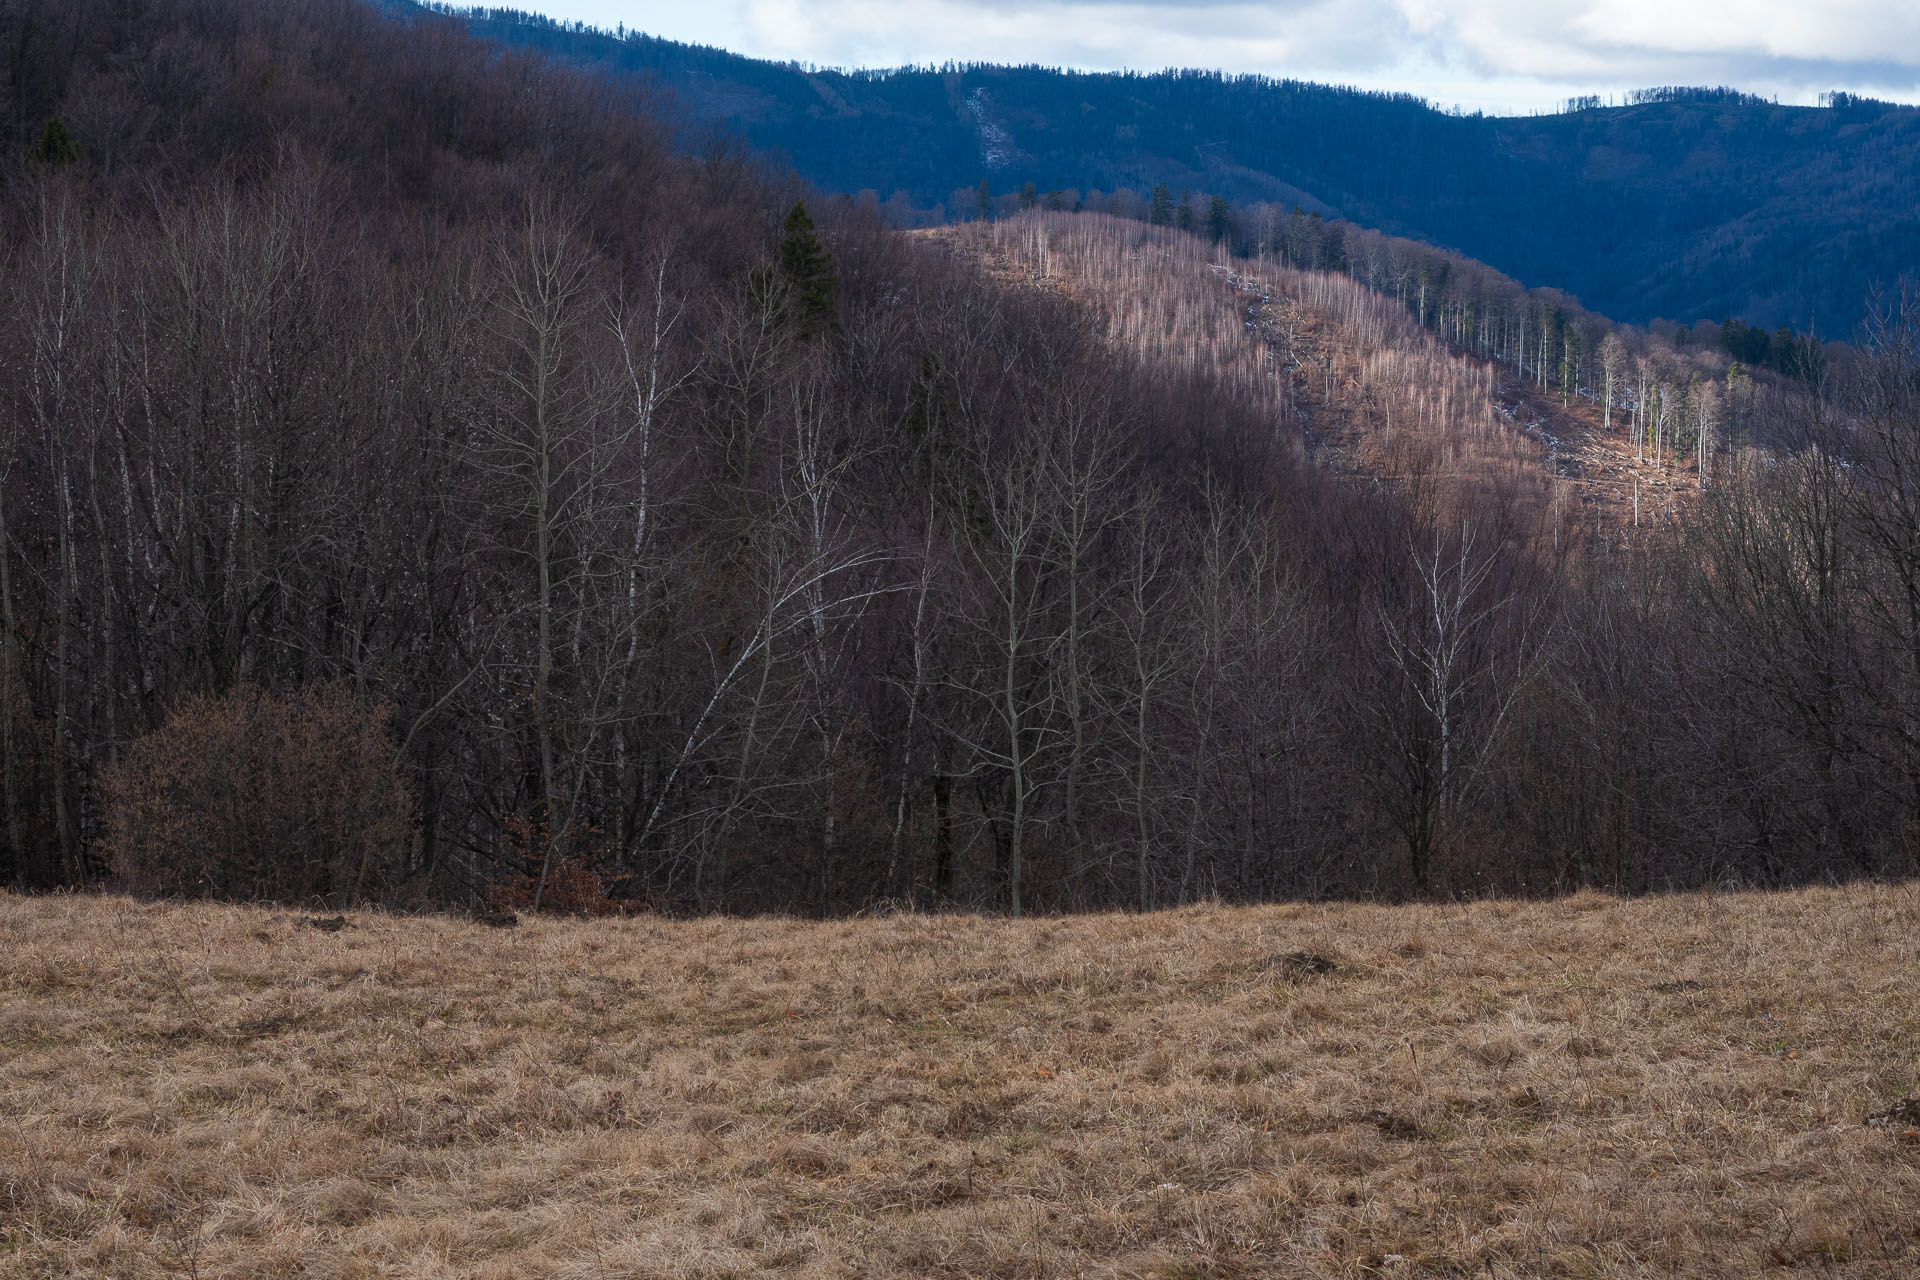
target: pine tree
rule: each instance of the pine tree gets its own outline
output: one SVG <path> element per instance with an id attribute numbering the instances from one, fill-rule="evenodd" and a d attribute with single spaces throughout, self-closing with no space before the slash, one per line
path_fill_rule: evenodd
<path id="1" fill-rule="evenodd" d="M 78 160 L 78 148 L 62 119 L 56 115 L 49 118 L 38 140 L 28 151 L 28 160 L 35 165 L 57 173 Z"/>
<path id="2" fill-rule="evenodd" d="M 1211 241 L 1217 245 L 1227 238 L 1230 228 L 1230 205 L 1224 197 L 1215 196 L 1211 198 L 1209 212 L 1209 228 Z"/>
<path id="3" fill-rule="evenodd" d="M 1172 226 L 1174 219 L 1172 193 L 1166 183 L 1157 183 L 1152 190 L 1149 223 L 1154 226 Z"/>
<path id="4" fill-rule="evenodd" d="M 819 237 L 804 202 L 796 201 L 785 219 L 779 253 L 778 271 L 788 290 L 788 309 L 797 327 L 808 336 L 825 333 L 833 328 L 839 283 L 831 256 Z"/>

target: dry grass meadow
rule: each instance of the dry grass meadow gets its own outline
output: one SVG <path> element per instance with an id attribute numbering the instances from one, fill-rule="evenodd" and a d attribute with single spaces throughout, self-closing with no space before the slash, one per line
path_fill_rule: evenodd
<path id="1" fill-rule="evenodd" d="M 1920 888 L 1908 886 L 1622 901 L 1594 895 L 1531 905 L 1201 907 L 1155 915 L 1026 920 L 914 915 L 823 924 L 783 920 L 532 920 L 502 931 L 455 919 L 357 914 L 336 934 L 268 909 L 0 896 L 0 1275 L 15 1276 L 1223 1276 L 1912 1276 L 1920 1273 L 1920 1131 L 1862 1123 L 1915 1089 L 1920 1072 Z M 1335 958 L 1331 973 L 1286 957 L 1299 951 Z"/>

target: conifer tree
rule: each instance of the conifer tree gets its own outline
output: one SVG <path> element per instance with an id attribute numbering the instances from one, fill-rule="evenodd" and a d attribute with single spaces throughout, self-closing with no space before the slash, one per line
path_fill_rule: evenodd
<path id="1" fill-rule="evenodd" d="M 1152 190 L 1149 223 L 1155 226 L 1173 226 L 1174 217 L 1172 193 L 1166 183 L 1157 183 Z"/>
<path id="2" fill-rule="evenodd" d="M 55 115 L 48 119 L 37 142 L 29 149 L 28 158 L 35 165 L 57 173 L 78 160 L 78 148 L 61 117 Z"/>
<path id="3" fill-rule="evenodd" d="M 788 307 L 797 327 L 808 336 L 825 333 L 833 327 L 839 284 L 831 256 L 819 237 L 814 223 L 803 202 L 796 201 L 784 220 L 778 267 L 780 275 L 789 290 Z"/>

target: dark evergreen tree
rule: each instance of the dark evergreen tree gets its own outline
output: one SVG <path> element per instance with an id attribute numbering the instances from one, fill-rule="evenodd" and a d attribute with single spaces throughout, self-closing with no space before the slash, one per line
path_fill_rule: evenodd
<path id="1" fill-rule="evenodd" d="M 1784 325 L 1773 334 L 1768 346 L 1768 362 L 1778 372 L 1788 377 L 1809 383 L 1817 382 L 1824 368 L 1824 357 L 1817 339 L 1811 334 L 1801 335 Z"/>
<path id="2" fill-rule="evenodd" d="M 79 154 L 77 146 L 62 118 L 56 115 L 48 119 L 37 142 L 29 150 L 29 162 L 47 170 L 57 172 L 76 162 Z"/>
<path id="3" fill-rule="evenodd" d="M 1769 361 L 1770 338 L 1765 329 L 1730 318 L 1723 321 L 1721 327 L 1721 346 L 1736 361 L 1749 366 L 1766 366 Z"/>
<path id="4" fill-rule="evenodd" d="M 779 254 L 779 274 L 789 290 L 788 305 L 790 314 L 799 328 L 809 336 L 824 333 L 833 328 L 839 283 L 830 253 L 820 239 L 814 223 L 803 202 L 796 201 L 785 218 Z"/>
<path id="5" fill-rule="evenodd" d="M 1225 240 L 1229 233 L 1231 224 L 1230 205 L 1224 197 L 1215 196 L 1211 199 L 1209 213 L 1209 228 L 1211 241 L 1217 244 Z"/>
<path id="6" fill-rule="evenodd" d="M 1156 226 L 1172 226 L 1174 221 L 1173 200 L 1170 188 L 1164 183 L 1157 183 L 1152 190 L 1149 220 L 1150 224 Z"/>

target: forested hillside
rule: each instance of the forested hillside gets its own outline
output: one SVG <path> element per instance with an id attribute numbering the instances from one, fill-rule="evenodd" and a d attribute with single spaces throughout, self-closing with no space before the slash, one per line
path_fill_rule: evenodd
<path id="1" fill-rule="evenodd" d="M 623 39 L 501 9 L 475 10 L 473 30 L 669 88 L 691 133 L 719 124 L 788 159 L 801 175 L 829 190 L 893 195 L 953 218 L 973 216 L 981 179 L 995 196 L 1013 197 L 1026 185 L 1111 212 L 1143 214 L 1153 187 L 1294 207 L 1468 254 L 1535 286 L 1560 287 L 1601 313 L 1626 321 L 1727 319 L 1849 337 L 1868 293 L 1920 268 L 1920 109 L 1839 95 L 1829 108 L 1785 107 L 1727 90 L 1650 90 L 1629 105 L 1526 117 L 1465 116 L 1436 110 L 1413 97 L 1197 71 L 1087 75 L 1034 66 L 966 66 L 849 73 L 776 64 L 634 34 Z"/>
<path id="2" fill-rule="evenodd" d="M 1810 370 L 1748 372 L 1722 354 L 1625 329 L 1471 263 L 1345 228 L 1340 273 L 1125 219 L 1057 213 L 934 235 L 889 230 L 872 211 L 773 181 L 725 149 L 689 158 L 634 84 L 502 49 L 443 19 L 397 20 L 358 0 L 0 0 L 12 141 L 0 158 L 5 264 L 0 291 L 0 787 L 6 876 L 23 887 L 101 882 L 161 893 L 604 909 L 846 911 L 893 899 L 1027 911 L 1304 896 L 1526 893 L 1911 873 L 1920 854 L 1920 511 L 1913 507 L 1916 312 L 1893 313 L 1872 349 Z M 1644 512 L 1575 483 L 1591 447 L 1666 489 Z"/>

